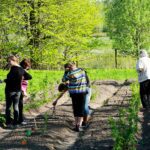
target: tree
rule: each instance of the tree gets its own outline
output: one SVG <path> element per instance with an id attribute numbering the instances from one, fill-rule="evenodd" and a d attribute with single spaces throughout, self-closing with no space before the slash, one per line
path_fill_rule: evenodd
<path id="1" fill-rule="evenodd" d="M 73 0 L 66 2 L 62 5 L 64 5 L 63 9 L 60 9 L 60 12 L 58 17 L 59 23 L 63 25 L 57 30 L 58 34 L 57 34 L 59 41 L 63 47 L 63 51 L 64 61 L 71 60 L 69 59 L 77 60 L 79 59 L 78 55 L 82 53 L 84 53 L 84 49 L 88 47 L 86 46 L 89 38 L 92 34 L 94 29 L 99 23 L 99 10 L 97 6 L 96 8 L 96 4 L 95 1 L 83 0 L 85 1 L 76 0 Z"/>
<path id="2" fill-rule="evenodd" d="M 113 39 L 113 45 L 114 49 L 118 50 L 122 53 L 128 54 L 132 54 L 137 57 L 140 48 L 150 48 L 150 16 L 150 9 L 149 0 L 143 0 L 145 1 L 137 0 L 123 0 L 125 1 L 119 0 L 106 0 L 105 2 L 107 10 L 106 11 L 106 22 L 109 36 Z"/>
<path id="3" fill-rule="evenodd" d="M 18 53 L 23 57 L 27 56 L 31 58 L 33 66 L 36 68 L 42 66 L 46 66 L 51 65 L 51 68 L 56 68 L 59 64 L 69 60 L 76 60 L 81 57 L 77 55 L 81 55 L 87 44 L 89 38 L 92 34 L 94 27 L 99 24 L 99 9 L 96 4 L 96 0 L 86 0 L 82 1 L 78 0 L 29 0 L 19 1 L 11 0 L 11 4 L 8 0 L 1 2 L 4 9 L 0 11 L 3 24 L 2 23 L 0 27 L 0 31 L 5 36 L 1 36 L 1 41 L 6 41 L 0 43 L 4 48 L 2 51 L 3 55 L 7 50 L 7 54 L 14 51 L 14 52 Z M 5 34 L 3 30 L 3 29 L 5 29 Z M 6 5 L 9 3 L 10 5 Z"/>

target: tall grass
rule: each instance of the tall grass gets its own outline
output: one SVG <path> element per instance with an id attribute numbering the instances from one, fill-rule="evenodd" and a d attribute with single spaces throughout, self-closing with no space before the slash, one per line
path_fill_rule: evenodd
<path id="1" fill-rule="evenodd" d="M 63 75 L 63 71 L 59 71 L 37 70 L 31 70 L 30 73 L 32 76 L 33 78 L 30 82 L 29 80 L 28 93 L 34 98 L 39 91 L 47 91 L 49 92 L 57 89 L 53 86 L 61 82 L 61 79 Z M 108 80 L 112 79 L 117 80 L 123 80 L 133 78 L 137 78 L 137 76 L 135 70 L 131 69 L 88 69 L 87 72 L 89 76 L 91 81 L 98 80 Z M 4 84 L 0 84 L 0 101 L 4 101 L 5 97 L 4 96 L 4 90 L 5 84 L 3 83 Z M 0 79 L 5 79 L 8 72 L 9 71 L 6 71 L 0 70 Z"/>
<path id="2" fill-rule="evenodd" d="M 93 53 L 89 53 L 85 54 L 84 58 L 83 56 L 83 62 L 82 59 L 79 63 L 79 65 L 83 67 L 84 68 L 102 69 L 108 68 L 109 69 L 114 69 L 115 67 L 115 55 L 113 50 L 93 50 Z M 135 63 L 136 65 L 137 58 L 136 58 L 132 56 L 127 56 L 119 55 L 117 58 L 118 65 L 117 68 L 120 69 L 134 69 L 135 67 Z"/>

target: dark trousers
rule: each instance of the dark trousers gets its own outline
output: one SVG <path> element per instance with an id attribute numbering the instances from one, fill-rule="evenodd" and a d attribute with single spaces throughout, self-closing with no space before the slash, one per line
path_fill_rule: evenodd
<path id="1" fill-rule="evenodd" d="M 70 95 L 72 99 L 73 112 L 75 117 L 84 117 L 84 113 L 85 103 L 85 94 L 81 94 L 83 93 L 79 94 L 72 94 Z"/>
<path id="2" fill-rule="evenodd" d="M 23 122 L 24 119 L 23 114 L 23 95 L 22 91 L 20 96 L 19 103 L 19 123 Z"/>
<path id="3" fill-rule="evenodd" d="M 146 80 L 146 81 L 140 83 L 140 95 L 143 108 L 145 108 L 150 107 L 150 80 Z"/>
<path id="4" fill-rule="evenodd" d="M 9 92 L 7 91 L 5 92 L 6 96 L 6 113 L 5 111 L 6 115 L 6 124 L 10 124 L 11 122 L 11 106 L 13 105 L 14 116 L 14 120 L 13 124 L 16 125 L 18 123 L 19 111 L 18 107 L 19 103 L 19 99 L 20 99 L 21 92 Z"/>

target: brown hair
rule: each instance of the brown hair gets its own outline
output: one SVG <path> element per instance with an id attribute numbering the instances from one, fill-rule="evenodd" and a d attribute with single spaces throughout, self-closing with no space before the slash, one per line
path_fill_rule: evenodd
<path id="1" fill-rule="evenodd" d="M 69 62 L 65 64 L 64 67 L 65 68 L 67 68 L 73 65 L 77 65 L 76 64 L 75 62 Z"/>
<path id="2" fill-rule="evenodd" d="M 31 64 L 30 60 L 26 59 L 24 59 L 20 62 L 20 66 L 24 69 L 28 68 L 26 67 L 31 67 Z"/>
<path id="3" fill-rule="evenodd" d="M 18 63 L 19 61 L 19 60 L 16 56 L 12 55 L 8 57 L 7 60 L 8 62 L 10 60 Z"/>

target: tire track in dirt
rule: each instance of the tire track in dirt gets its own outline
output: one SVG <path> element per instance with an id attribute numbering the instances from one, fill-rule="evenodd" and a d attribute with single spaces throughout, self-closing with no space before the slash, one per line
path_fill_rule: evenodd
<path id="1" fill-rule="evenodd" d="M 131 93 L 129 85 L 124 85 L 120 83 L 113 81 L 101 81 L 94 83 L 98 91 L 98 98 L 94 101 L 92 105 L 95 106 L 94 111 L 91 118 L 89 127 L 83 132 L 79 133 L 72 131 L 74 120 L 72 113 L 71 101 L 69 100 L 66 101 L 61 105 L 57 107 L 55 114 L 53 114 L 53 110 L 51 109 L 45 113 L 41 114 L 34 118 L 28 118 L 28 125 L 20 127 L 14 130 L 12 130 L 7 134 L 0 138 L 0 150 L 32 150 L 91 150 L 97 150 L 95 149 L 102 150 L 107 150 L 112 149 L 113 141 L 111 137 L 110 130 L 108 123 L 108 119 L 110 116 L 117 117 L 119 107 L 128 107 L 128 101 L 131 97 Z M 26 130 L 31 130 L 32 128 L 32 132 L 31 136 L 26 137 Z M 104 106 L 100 107 L 104 102 L 104 100 L 107 100 Z M 23 145 L 21 140 L 26 140 L 26 143 Z M 2 133 L 6 132 L 4 130 Z M 112 90 L 111 92 L 110 87 Z M 35 129 L 36 126 L 36 131 Z"/>

